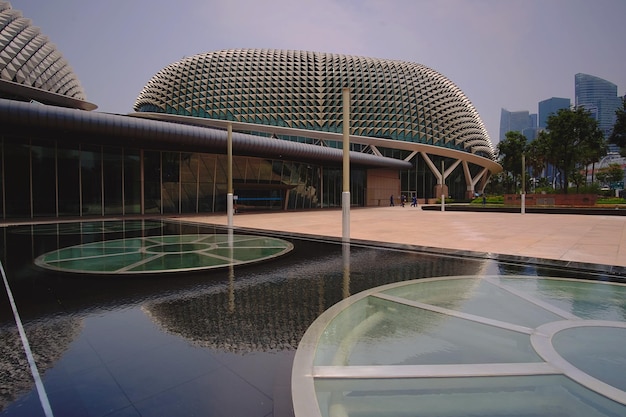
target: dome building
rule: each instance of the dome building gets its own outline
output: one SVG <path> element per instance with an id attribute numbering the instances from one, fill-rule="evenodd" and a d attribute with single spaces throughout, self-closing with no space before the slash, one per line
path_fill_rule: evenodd
<path id="1" fill-rule="evenodd" d="M 2 47 L 0 51 L 0 97 L 34 100 L 46 104 L 89 110 L 95 110 L 97 106 L 85 101 L 85 95 L 78 79 L 65 59 L 47 37 L 40 32 L 39 28 L 32 26 L 31 21 L 23 17 L 21 12 L 12 8 L 9 3 L 0 1 L 0 43 Z"/>
<path id="2" fill-rule="evenodd" d="M 97 106 L 86 101 L 84 91 L 69 65 L 45 35 L 9 3 L 0 1 L 0 167 L 0 218 L 93 217 L 147 214 L 181 214 L 225 211 L 228 184 L 227 125 L 232 126 L 232 178 L 237 210 L 295 210 L 341 206 L 343 167 L 343 88 L 350 89 L 350 197 L 352 206 L 388 205 L 390 195 L 416 196 L 423 202 L 446 195 L 463 200 L 482 190 L 490 175 L 500 171 L 493 147 L 477 111 L 457 86 L 436 71 L 415 63 L 327 53 L 263 49 L 241 49 L 217 51 L 187 57 L 158 71 L 139 93 L 132 114 L 124 115 L 95 112 Z"/>
<path id="3" fill-rule="evenodd" d="M 162 69 L 147 83 L 135 102 L 136 116 L 223 128 L 228 121 L 235 129 L 281 139 L 340 148 L 342 128 L 342 90 L 345 86 L 351 90 L 350 116 L 351 150 L 399 158 L 411 162 L 412 166 L 399 186 L 403 194 L 418 193 L 422 198 L 441 196 L 441 162 L 444 161 L 444 181 L 461 163 L 463 168 L 450 178 L 461 185 L 454 192 L 457 199 L 471 196 L 479 179 L 485 181 L 490 172 L 498 172 L 501 168 L 494 162 L 495 150 L 479 115 L 469 100 L 458 87 L 438 72 L 417 63 L 335 54 L 287 50 L 257 49 L 237 49 L 211 52 L 185 58 Z M 389 195 L 386 191 L 368 197 L 368 206 Z M 420 178 L 422 183 L 437 181 L 434 187 L 418 187 Z"/>

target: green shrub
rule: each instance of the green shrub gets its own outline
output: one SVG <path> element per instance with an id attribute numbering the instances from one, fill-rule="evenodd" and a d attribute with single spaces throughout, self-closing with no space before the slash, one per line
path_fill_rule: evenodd
<path id="1" fill-rule="evenodd" d="M 596 204 L 600 205 L 601 204 L 615 205 L 618 204 L 626 204 L 626 199 L 615 197 L 607 197 L 605 198 L 601 198 L 596 201 Z"/>
<path id="2" fill-rule="evenodd" d="M 560 190 L 556 190 L 551 187 L 537 187 L 534 193 L 537 194 L 543 194 L 541 193 L 550 194 L 555 194 L 559 193 Z"/>
<path id="3" fill-rule="evenodd" d="M 496 196 L 487 196 L 486 203 L 486 204 L 493 205 L 503 205 L 504 203 L 504 196 L 498 195 Z M 481 196 L 474 198 L 471 202 L 471 204 L 476 205 L 482 205 L 483 201 L 482 196 Z"/>
<path id="4" fill-rule="evenodd" d="M 455 201 L 454 199 L 450 198 L 445 198 L 445 204 L 447 204 L 454 203 Z M 441 204 L 441 198 L 439 198 L 436 200 L 436 204 Z"/>
<path id="5" fill-rule="evenodd" d="M 570 187 L 567 191 L 571 194 L 596 194 L 596 195 L 601 193 L 601 188 L 599 184 L 597 183 L 591 183 L 593 184 L 583 185 L 576 189 L 576 187 Z"/>

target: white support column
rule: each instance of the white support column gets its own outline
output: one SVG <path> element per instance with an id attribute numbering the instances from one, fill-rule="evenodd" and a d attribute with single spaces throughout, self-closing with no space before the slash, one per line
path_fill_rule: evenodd
<path id="1" fill-rule="evenodd" d="M 404 157 L 404 161 L 410 161 L 414 158 L 417 153 L 418 155 L 418 151 L 413 151 L 412 153 L 405 158 Z"/>
<path id="2" fill-rule="evenodd" d="M 349 139 L 350 129 L 350 92 L 349 88 L 343 88 L 342 92 L 343 104 L 343 181 L 342 204 L 342 242 L 350 242 L 350 168 L 349 157 L 350 143 Z"/>
<path id="3" fill-rule="evenodd" d="M 435 189 L 435 194 L 441 196 L 445 196 L 446 190 L 445 184 L 445 180 L 456 168 L 460 163 L 461 165 L 462 160 L 458 159 L 449 167 L 446 170 L 442 162 L 441 170 L 438 169 L 427 154 L 421 150 L 420 153 L 433 174 L 437 179 L 437 184 L 440 189 Z"/>
<path id="4" fill-rule="evenodd" d="M 440 181 L 441 187 L 441 211 L 444 212 L 445 210 L 445 196 L 444 192 L 445 178 L 445 166 L 444 161 L 442 158 L 441 165 Z"/>
<path id="5" fill-rule="evenodd" d="M 227 212 L 228 228 L 231 229 L 233 228 L 233 215 L 234 211 L 233 202 L 233 168 L 232 141 L 232 124 L 228 122 L 227 129 L 227 158 L 228 162 L 227 167 L 228 172 L 227 174 L 228 178 L 227 201 Z"/>
<path id="6" fill-rule="evenodd" d="M 369 145 L 369 147 L 374 155 L 378 156 L 382 156 L 382 154 L 375 145 Z"/>

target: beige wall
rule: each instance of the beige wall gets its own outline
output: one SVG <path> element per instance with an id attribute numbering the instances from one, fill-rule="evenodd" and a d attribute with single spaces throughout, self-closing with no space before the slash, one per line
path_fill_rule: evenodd
<path id="1" fill-rule="evenodd" d="M 380 169 L 369 169 L 367 173 L 366 206 L 382 206 L 389 205 L 389 199 L 391 195 L 394 195 L 395 204 L 399 204 L 398 197 L 400 194 L 400 183 L 399 172 L 396 170 Z"/>

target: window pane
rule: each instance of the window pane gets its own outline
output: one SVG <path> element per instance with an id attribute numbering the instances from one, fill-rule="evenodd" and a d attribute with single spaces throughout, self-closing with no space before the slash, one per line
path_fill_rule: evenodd
<path id="1" fill-rule="evenodd" d="M 32 177 L 33 195 L 33 216 L 56 217 L 56 186 L 55 153 L 54 142 L 38 142 L 33 144 L 31 151 L 33 178 Z"/>
<path id="2" fill-rule="evenodd" d="M 80 215 L 80 185 L 79 181 L 80 169 L 80 152 L 77 145 L 74 146 L 58 144 L 57 153 L 58 198 L 59 216 L 73 215 L 76 216 Z"/>
<path id="3" fill-rule="evenodd" d="M 139 150 L 130 149 L 124 149 L 124 214 L 141 214 L 141 175 L 140 154 Z"/>
<path id="4" fill-rule="evenodd" d="M 195 154 L 187 153 L 183 153 L 181 156 L 180 177 L 182 193 L 180 197 L 181 201 L 181 213 L 195 213 L 197 210 L 197 192 L 198 158 L 193 156 Z"/>
<path id="5" fill-rule="evenodd" d="M 104 177 L 103 175 L 104 191 L 105 214 L 122 214 L 122 148 L 103 148 L 103 167 Z"/>
<path id="6" fill-rule="evenodd" d="M 198 208 L 199 212 L 212 212 L 216 211 L 215 206 L 215 182 L 216 160 L 216 155 L 198 154 L 194 154 L 194 157 L 198 159 L 199 185 Z"/>
<path id="7" fill-rule="evenodd" d="M 160 152 L 152 151 L 144 151 L 144 189 L 145 213 L 161 213 L 161 186 L 160 175 L 161 169 Z"/>
<path id="8" fill-rule="evenodd" d="M 82 195 L 82 213 L 85 215 L 102 215 L 102 188 L 101 165 L 101 146 L 96 146 L 82 145 L 80 159 L 81 169 Z"/>
<path id="9" fill-rule="evenodd" d="M 6 218 L 16 217 L 31 218 L 30 195 L 30 146 L 27 144 L 13 143 L 5 140 L 4 149 L 4 172 L 9 175 L 3 179 L 6 193 Z"/>
<path id="10" fill-rule="evenodd" d="M 177 152 L 162 152 L 162 195 L 163 213 L 179 213 L 179 160 L 180 154 Z"/>

